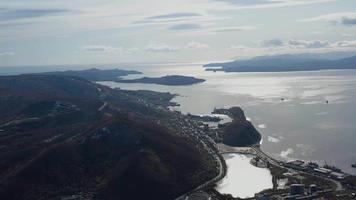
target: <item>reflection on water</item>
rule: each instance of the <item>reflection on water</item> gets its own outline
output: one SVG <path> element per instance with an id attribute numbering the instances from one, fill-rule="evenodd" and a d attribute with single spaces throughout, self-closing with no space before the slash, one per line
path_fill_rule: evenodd
<path id="1" fill-rule="evenodd" d="M 108 82 L 104 84 L 125 89 L 143 89 L 175 93 L 181 95 L 173 99 L 182 106 L 176 108 L 184 113 L 201 114 L 208 114 L 215 108 L 241 106 L 254 124 L 262 134 L 263 140 L 262 149 L 278 159 L 299 159 L 319 161 L 323 164 L 325 159 L 329 164 L 335 165 L 350 173 L 356 174 L 356 169 L 351 168 L 351 164 L 356 162 L 356 127 L 354 123 L 356 116 L 356 70 L 276 73 L 241 73 L 207 72 L 199 65 L 177 65 L 171 66 L 166 65 L 156 67 L 148 66 L 136 69 L 145 73 L 140 76 L 187 75 L 205 79 L 206 82 L 191 86 L 165 86 L 150 84 L 129 84 Z"/>
<path id="2" fill-rule="evenodd" d="M 272 176 L 269 170 L 265 168 L 259 168 L 254 166 L 249 163 L 252 158 L 245 155 L 235 154 L 228 154 L 224 156 L 228 168 L 227 173 L 224 179 L 220 182 L 216 188 L 220 193 L 225 194 L 230 194 L 234 197 L 246 198 L 255 196 L 254 194 L 266 189 L 273 188 Z"/>

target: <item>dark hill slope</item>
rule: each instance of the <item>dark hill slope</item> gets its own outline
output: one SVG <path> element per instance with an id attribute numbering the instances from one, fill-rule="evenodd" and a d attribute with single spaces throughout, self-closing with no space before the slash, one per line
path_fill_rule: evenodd
<path id="1" fill-rule="evenodd" d="M 188 191 L 217 175 L 215 163 L 212 157 L 205 151 L 200 142 L 169 126 L 169 121 L 175 119 L 175 114 L 164 109 L 158 107 L 161 93 L 145 94 L 141 96 L 139 92 L 130 92 L 112 89 L 92 83 L 81 78 L 61 76 L 44 76 L 25 75 L 19 76 L 0 77 L 0 199 L 59 199 L 68 195 L 77 195 L 84 198 L 105 199 L 171 199 Z"/>
<path id="2" fill-rule="evenodd" d="M 215 109 L 213 113 L 221 114 L 225 114 L 229 116 L 233 119 L 232 122 L 223 125 L 220 130 L 221 130 L 220 136 L 222 137 L 223 143 L 232 146 L 239 147 L 255 145 L 259 143 L 261 139 L 260 133 L 256 130 L 251 122 L 247 121 L 243 110 L 239 107 L 233 107 L 229 109 Z"/>
<path id="3" fill-rule="evenodd" d="M 69 76 L 74 76 L 84 78 L 91 81 L 113 81 L 117 80 L 122 76 L 126 76 L 132 74 L 140 74 L 142 73 L 137 71 L 131 70 L 111 69 L 102 69 L 90 68 L 92 69 L 80 70 L 73 70 L 63 71 L 47 72 L 36 74 L 39 75 L 57 75 L 64 76 L 62 75 Z"/>

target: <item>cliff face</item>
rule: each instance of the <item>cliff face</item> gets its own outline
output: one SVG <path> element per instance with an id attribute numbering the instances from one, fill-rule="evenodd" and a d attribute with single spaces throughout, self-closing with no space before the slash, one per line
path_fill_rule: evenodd
<path id="1" fill-rule="evenodd" d="M 219 109 L 214 111 L 215 113 L 226 114 L 232 118 L 234 120 L 230 123 L 225 124 L 221 128 L 220 135 L 223 140 L 223 143 L 230 146 L 241 147 L 254 145 L 259 143 L 261 139 L 261 135 L 260 134 L 255 128 L 252 124 L 251 122 L 247 121 L 244 113 L 242 109 L 238 107 L 232 107 L 234 108 L 226 109 Z"/>

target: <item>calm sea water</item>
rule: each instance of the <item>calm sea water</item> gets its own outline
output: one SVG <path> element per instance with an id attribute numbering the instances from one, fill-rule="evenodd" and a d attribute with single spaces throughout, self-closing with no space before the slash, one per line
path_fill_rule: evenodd
<path id="1" fill-rule="evenodd" d="M 356 162 L 356 70 L 276 73 L 242 73 L 206 72 L 200 64 L 176 65 L 161 65 L 137 67 L 130 67 L 144 72 L 143 76 L 186 75 L 206 79 L 206 82 L 191 86 L 164 86 L 152 84 L 129 84 L 109 82 L 103 83 L 110 86 L 133 90 L 142 89 L 176 93 L 181 95 L 173 99 L 182 106 L 174 108 L 184 113 L 203 114 L 208 114 L 215 108 L 235 106 L 240 106 L 244 109 L 246 114 L 263 136 L 262 150 L 279 159 L 296 159 L 311 160 L 338 166 L 349 173 L 356 174 L 356 169 L 351 168 L 351 164 Z M 142 75 L 134 75 L 125 78 L 135 78 Z"/>

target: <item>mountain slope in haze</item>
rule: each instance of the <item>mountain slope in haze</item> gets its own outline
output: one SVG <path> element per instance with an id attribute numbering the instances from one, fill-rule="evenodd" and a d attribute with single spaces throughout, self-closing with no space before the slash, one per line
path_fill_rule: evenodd
<path id="1" fill-rule="evenodd" d="M 74 76 L 83 78 L 92 81 L 113 81 L 117 80 L 122 76 L 126 76 L 132 74 L 141 74 L 143 73 L 137 71 L 131 70 L 110 69 L 102 69 L 90 68 L 92 69 L 80 70 L 75 70 L 61 71 L 49 72 L 39 73 L 36 75 L 59 75 Z"/>
<path id="2" fill-rule="evenodd" d="M 174 127 L 172 122 L 181 121 L 181 128 L 187 122 L 184 117 L 177 113 L 164 109 L 159 102 L 169 100 L 166 93 L 164 100 L 160 97 L 163 93 L 149 92 L 141 95 L 140 91 L 126 91 L 114 89 L 99 85 L 78 77 L 51 75 L 21 75 L 0 77 L 0 199 L 60 199 L 64 197 L 74 195 L 86 199 L 172 199 L 194 188 L 217 175 L 217 165 L 214 159 L 199 141 L 179 128 Z M 198 125 L 190 124 L 192 130 L 199 129 Z"/>
<path id="3" fill-rule="evenodd" d="M 356 69 L 356 56 L 335 60 L 315 59 L 308 57 L 289 55 L 278 55 L 276 56 L 268 56 L 258 57 L 248 60 L 235 61 L 231 62 L 223 63 L 215 63 L 204 65 L 208 70 L 214 70 L 219 70 L 227 72 L 277 72 L 300 71 L 327 70 L 336 69 Z M 221 67 L 219 69 L 215 69 L 215 67 Z M 208 68 L 214 67 L 213 69 Z"/>

